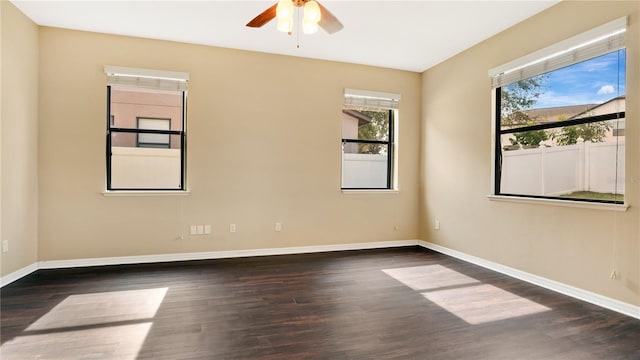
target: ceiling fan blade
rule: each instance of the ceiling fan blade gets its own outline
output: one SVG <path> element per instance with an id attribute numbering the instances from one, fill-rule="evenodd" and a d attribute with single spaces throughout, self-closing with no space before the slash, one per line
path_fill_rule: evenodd
<path id="1" fill-rule="evenodd" d="M 321 18 L 318 25 L 330 34 L 340 31 L 344 27 L 342 23 L 328 10 L 324 6 L 318 2 L 318 4 L 321 10 Z"/>
<path id="2" fill-rule="evenodd" d="M 275 4 L 264 11 L 257 16 L 248 23 L 245 25 L 248 27 L 252 27 L 256 28 L 261 27 L 276 17 L 276 13 L 277 3 Z"/>

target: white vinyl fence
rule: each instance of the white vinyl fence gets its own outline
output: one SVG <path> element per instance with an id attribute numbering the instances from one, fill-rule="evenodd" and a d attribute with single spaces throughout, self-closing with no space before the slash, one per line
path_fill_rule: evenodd
<path id="1" fill-rule="evenodd" d="M 370 154 L 343 153 L 342 162 L 342 188 L 385 188 L 387 185 L 387 154 Z"/>
<path id="2" fill-rule="evenodd" d="M 501 192 L 505 193 L 555 196 L 580 191 L 624 194 L 624 181 L 625 143 L 591 143 L 587 141 L 575 145 L 504 151 L 501 178 Z M 180 184 L 180 149 L 164 149 L 113 147 L 112 152 L 112 188 L 178 188 Z M 342 186 L 346 188 L 384 188 L 387 184 L 387 155 L 343 153 L 342 164 Z"/>
<path id="3" fill-rule="evenodd" d="M 138 148 L 130 147 L 112 147 L 112 174 L 111 179 L 113 188 L 178 188 L 180 183 L 180 149 L 172 149 Z M 387 186 L 387 155 L 381 155 L 344 153 L 342 161 L 342 186 L 348 188 L 383 188 Z"/>
<path id="4" fill-rule="evenodd" d="M 624 142 L 616 143 L 609 142 L 593 143 L 587 141 L 575 145 L 548 147 L 507 151 L 503 151 L 501 182 L 501 192 L 515 194 L 540 195 L 555 196 L 580 191 L 624 194 L 624 182 L 625 146 Z"/>
<path id="5" fill-rule="evenodd" d="M 111 170 L 111 180 L 112 188 L 135 188 L 139 189 L 150 188 L 158 188 L 175 189 L 180 188 L 181 180 L 181 168 L 180 149 L 169 149 L 126 147 L 112 147 Z"/>

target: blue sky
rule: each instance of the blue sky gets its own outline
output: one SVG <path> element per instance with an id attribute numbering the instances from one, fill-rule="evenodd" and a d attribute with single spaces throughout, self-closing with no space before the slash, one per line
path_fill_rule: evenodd
<path id="1" fill-rule="evenodd" d="M 587 104 L 596 104 L 605 102 L 615 97 L 626 93 L 625 81 L 626 71 L 626 54 L 624 49 L 619 51 L 611 53 L 557 70 L 549 73 L 545 89 L 533 108 L 540 108 Z M 620 76 L 617 75 L 620 67 Z"/>

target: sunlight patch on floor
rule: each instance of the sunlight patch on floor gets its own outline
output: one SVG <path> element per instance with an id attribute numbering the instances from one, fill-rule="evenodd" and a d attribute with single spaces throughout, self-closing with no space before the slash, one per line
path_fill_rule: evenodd
<path id="1" fill-rule="evenodd" d="M 118 322 L 149 319 L 153 318 L 158 310 L 168 288 L 157 288 L 155 289 L 147 289 L 109 292 L 73 295 L 68 297 L 50 311 L 28 327 L 26 331 L 46 330 L 93 325 L 107 324 Z"/>
<path id="2" fill-rule="evenodd" d="M 550 310 L 549 308 L 491 285 L 486 284 L 422 293 L 424 297 L 470 324 L 480 324 L 495 321 L 509 319 L 538 313 Z"/>
<path id="3" fill-rule="evenodd" d="M 421 293 L 425 298 L 468 323 L 473 325 L 525 316 L 550 310 L 549 308 L 491 285 L 482 283 L 478 280 L 438 264 L 422 266 L 390 269 L 386 269 L 382 271 L 406 286 Z"/>
<path id="4" fill-rule="evenodd" d="M 3 357 L 21 359 L 43 358 L 58 359 L 101 359 L 106 358 L 135 359 L 142 347 L 158 310 L 169 288 L 148 289 L 119 291 L 73 295 L 69 296 L 44 315 L 38 319 L 23 331 L 22 335 L 8 341 L 0 347 L 0 352 Z"/>
<path id="5" fill-rule="evenodd" d="M 449 269 L 441 265 L 430 265 L 390 269 L 386 269 L 382 271 L 410 288 L 418 291 L 436 289 L 454 286 L 479 283 L 479 281 L 455 271 Z"/>
<path id="6" fill-rule="evenodd" d="M 0 349 L 3 358 L 10 359 L 112 359 L 135 360 L 151 327 L 152 322 L 146 322 L 128 325 L 99 327 L 80 330 L 66 331 L 47 333 L 35 333 L 17 337 L 3 344 Z"/>

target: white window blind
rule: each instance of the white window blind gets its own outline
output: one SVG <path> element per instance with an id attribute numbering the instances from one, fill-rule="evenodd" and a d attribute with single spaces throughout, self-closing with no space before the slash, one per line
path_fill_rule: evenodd
<path id="1" fill-rule="evenodd" d="M 160 90 L 186 91 L 189 78 L 189 74 L 181 72 L 165 71 L 133 68 L 105 65 L 104 70 L 107 76 L 108 85 L 121 85 Z"/>
<path id="2" fill-rule="evenodd" d="M 345 88 L 345 106 L 351 107 L 364 108 L 387 109 L 398 109 L 399 105 L 400 95 L 391 93 L 379 92 Z"/>
<path id="3" fill-rule="evenodd" d="M 555 70 L 621 49 L 625 47 L 625 36 L 627 21 L 627 17 L 623 17 L 610 22 L 525 56 L 488 71 L 490 76 L 493 88 L 501 87 L 505 85 Z"/>

